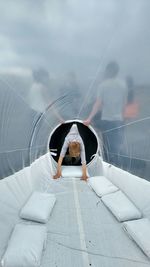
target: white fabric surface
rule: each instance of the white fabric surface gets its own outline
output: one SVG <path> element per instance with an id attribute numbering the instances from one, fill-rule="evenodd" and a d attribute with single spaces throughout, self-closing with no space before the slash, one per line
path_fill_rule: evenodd
<path id="1" fill-rule="evenodd" d="M 92 188 L 99 197 L 101 197 L 105 195 L 116 191 L 119 190 L 116 186 L 111 183 L 106 177 L 102 176 L 97 176 L 93 177 L 89 178 L 89 179 L 88 183 L 91 188 L 92 186 Z"/>
<path id="2" fill-rule="evenodd" d="M 103 196 L 102 199 L 103 203 L 109 208 L 116 218 L 120 221 L 125 221 L 130 220 L 137 219 L 141 218 L 142 214 L 141 213 L 130 200 L 126 197 L 124 193 L 119 190 L 119 191 L 112 193 L 108 195 Z"/>
<path id="3" fill-rule="evenodd" d="M 56 198 L 54 194 L 43 193 L 39 192 L 33 192 L 29 199 L 27 201 L 23 208 L 21 209 L 20 216 L 21 218 L 38 222 L 45 223 L 48 221 L 50 214 L 53 208 L 56 201 Z"/>
<path id="4" fill-rule="evenodd" d="M 14 229 L 12 233 L 11 237 L 8 243 L 8 246 L 2 259 L 1 262 L 2 267 L 35 267 L 40 266 L 42 254 L 43 248 L 44 250 L 44 245 L 46 238 L 46 227 L 42 225 L 17 224 Z"/>
<path id="5" fill-rule="evenodd" d="M 82 167 L 80 166 L 63 166 L 62 169 L 62 177 L 68 178 L 69 177 L 74 177 L 81 178 L 82 176 Z"/>
<path id="6" fill-rule="evenodd" d="M 143 218 L 143 219 L 131 221 L 129 222 L 125 222 L 123 223 L 123 227 L 124 229 L 127 233 L 138 245 L 144 252 L 149 258 L 150 256 L 150 222 L 147 218 Z"/>

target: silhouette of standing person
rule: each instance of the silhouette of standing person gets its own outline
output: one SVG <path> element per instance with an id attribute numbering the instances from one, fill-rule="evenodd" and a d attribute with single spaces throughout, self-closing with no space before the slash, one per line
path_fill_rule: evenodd
<path id="1" fill-rule="evenodd" d="M 92 119 L 99 110 L 101 110 L 101 118 L 99 121 L 99 128 L 101 129 L 103 140 L 103 150 L 104 160 L 113 164 L 118 165 L 118 159 L 119 159 L 118 155 L 120 151 L 123 140 L 124 109 L 126 105 L 127 101 L 127 89 L 125 81 L 117 78 L 119 71 L 119 66 L 117 62 L 113 61 L 106 66 L 104 73 L 104 78 L 103 82 L 99 85 L 96 102 L 95 102 L 91 112 L 87 119 L 84 122 L 85 125 L 89 125 L 91 123 Z"/>
<path id="2" fill-rule="evenodd" d="M 46 108 L 49 103 L 48 95 L 49 85 L 49 72 L 42 68 L 35 70 L 32 71 L 33 83 L 30 89 L 28 98 L 31 108 L 38 112 L 43 112 Z"/>
<path id="3" fill-rule="evenodd" d="M 81 93 L 80 87 L 79 87 L 77 79 L 75 72 L 68 72 L 64 83 L 60 90 L 60 94 L 63 95 L 65 95 L 66 106 L 65 113 L 65 118 L 68 119 L 76 119 L 78 118 L 78 114 L 81 103 L 82 98 Z"/>

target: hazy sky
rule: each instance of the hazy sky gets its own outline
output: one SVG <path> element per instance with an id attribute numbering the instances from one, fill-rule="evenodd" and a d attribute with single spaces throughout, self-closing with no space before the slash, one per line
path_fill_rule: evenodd
<path id="1" fill-rule="evenodd" d="M 42 67 L 47 68 L 52 75 L 58 76 L 73 69 L 79 77 L 86 77 L 91 80 L 96 74 L 97 70 L 102 71 L 105 65 L 111 60 L 117 60 L 120 65 L 122 75 L 132 74 L 137 82 L 146 83 L 150 83 L 150 1 L 148 0 L 51 0 L 0 0 L 0 58 L 1 60 L 0 71 L 15 71 L 19 70 L 24 73 L 33 68 Z"/>

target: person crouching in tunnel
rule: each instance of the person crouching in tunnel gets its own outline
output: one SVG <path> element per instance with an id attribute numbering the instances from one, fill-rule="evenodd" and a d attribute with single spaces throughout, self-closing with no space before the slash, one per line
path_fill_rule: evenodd
<path id="1" fill-rule="evenodd" d="M 88 176 L 87 175 L 86 160 L 85 153 L 85 149 L 83 141 L 80 135 L 76 124 L 73 124 L 69 132 L 65 138 L 65 140 L 61 150 L 60 155 L 58 160 L 57 171 L 56 175 L 53 176 L 54 179 L 61 177 L 61 168 L 64 157 L 67 164 L 68 165 L 70 165 L 78 163 L 80 160 L 81 158 L 82 170 L 82 175 L 81 179 L 83 180 L 87 180 Z M 68 155 L 65 157 L 68 147 L 69 149 L 69 155 Z"/>

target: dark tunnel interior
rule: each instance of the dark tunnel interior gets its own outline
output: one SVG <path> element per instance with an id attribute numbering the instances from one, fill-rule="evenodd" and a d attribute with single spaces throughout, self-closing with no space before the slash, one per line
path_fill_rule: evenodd
<path id="1" fill-rule="evenodd" d="M 66 136 L 68 133 L 73 123 L 76 123 L 78 127 L 79 132 L 83 140 L 85 148 L 86 158 L 86 162 L 87 164 L 90 163 L 93 157 L 91 157 L 95 154 L 96 154 L 98 147 L 98 143 L 97 138 L 92 130 L 88 127 L 79 122 L 74 121 L 63 124 L 61 124 L 53 133 L 50 139 L 49 147 L 50 151 L 55 153 L 57 154 L 56 156 L 52 155 L 52 156 L 57 163 L 59 156 L 59 155 Z M 81 161 L 78 163 L 72 165 L 81 165 Z M 63 165 L 67 165 L 64 159 L 63 164 Z"/>

